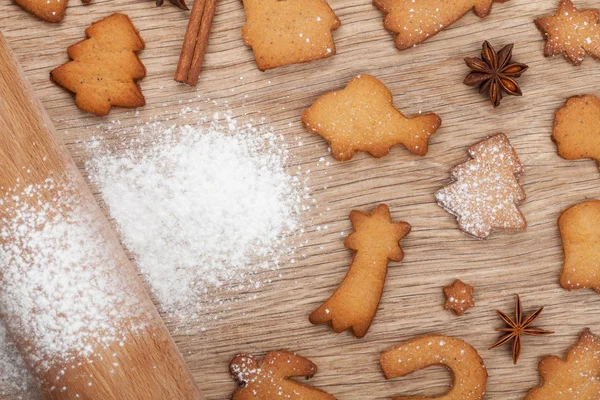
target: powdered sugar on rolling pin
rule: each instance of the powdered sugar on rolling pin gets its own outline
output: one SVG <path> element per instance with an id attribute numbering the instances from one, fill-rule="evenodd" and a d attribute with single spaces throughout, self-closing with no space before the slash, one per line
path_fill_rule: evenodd
<path id="1" fill-rule="evenodd" d="M 5 190 L 0 202 L 9 216 L 1 221 L 0 238 L 0 312 L 11 332 L 27 340 L 30 346 L 25 348 L 28 359 L 37 370 L 46 371 L 56 363 L 64 365 L 78 359 L 92 359 L 100 347 L 126 340 L 126 335 L 136 328 L 133 322 L 139 308 L 135 297 L 128 295 L 129 291 L 111 256 L 115 250 L 109 247 L 100 236 L 98 225 L 82 208 L 71 190 L 49 178 L 42 184 Z"/>
<path id="2" fill-rule="evenodd" d="M 0 320 L 0 397 L 7 396 L 15 396 L 26 391 L 33 386 L 33 381 L 26 369 L 25 365 L 14 344 L 10 339 L 3 322 Z"/>
<path id="3" fill-rule="evenodd" d="M 243 287 L 259 287 L 263 283 L 256 273 L 277 268 L 282 256 L 293 257 L 294 247 L 286 237 L 289 233 L 300 234 L 299 221 L 305 190 L 301 179 L 288 173 L 285 167 L 288 155 L 283 139 L 262 123 L 242 125 L 228 117 L 220 122 L 206 123 L 197 127 L 165 128 L 158 125 L 146 132 L 137 132 L 138 139 L 125 151 L 115 153 L 107 150 L 102 142 L 96 142 L 90 148 L 92 156 L 87 165 L 90 180 L 97 185 L 127 249 L 132 252 L 162 311 L 177 319 L 180 327 L 198 324 L 198 316 L 206 313 L 201 304 L 204 293 L 222 287 L 221 300 L 225 291 L 234 292 Z"/>

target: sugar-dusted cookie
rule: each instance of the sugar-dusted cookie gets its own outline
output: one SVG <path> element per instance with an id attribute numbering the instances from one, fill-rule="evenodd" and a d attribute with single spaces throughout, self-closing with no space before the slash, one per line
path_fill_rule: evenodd
<path id="1" fill-rule="evenodd" d="M 600 164 L 600 99 L 593 95 L 570 97 L 565 104 L 555 112 L 552 139 L 557 145 L 559 155 L 564 158 L 570 160 L 589 158 L 594 159 Z"/>
<path id="2" fill-rule="evenodd" d="M 478 17 L 483 18 L 489 14 L 494 0 L 373 0 L 373 4 L 387 14 L 384 20 L 384 27 L 396 35 L 395 41 L 397 49 L 402 50 L 415 46 L 438 33 L 461 18 L 472 9 Z M 495 0 L 501 3 L 509 0 Z"/>
<path id="3" fill-rule="evenodd" d="M 346 239 L 344 243 L 346 247 L 355 251 L 349 271 L 341 284 L 331 297 L 315 311 L 309 317 L 311 323 L 316 324 L 331 323 L 332 329 L 338 333 L 350 328 L 355 336 L 361 338 L 366 334 L 376 313 L 381 297 L 386 276 L 388 260 L 399 262 L 403 259 L 404 253 L 398 242 L 410 232 L 411 226 L 405 222 L 392 222 L 389 211 L 385 204 L 380 204 L 371 215 L 358 211 L 351 211 L 350 217 L 354 230 Z"/>
<path id="4" fill-rule="evenodd" d="M 136 53 L 144 49 L 145 44 L 129 17 L 123 14 L 116 13 L 91 25 L 85 32 L 88 38 L 69 47 L 67 51 L 72 61 L 66 63 L 53 70 L 50 74 L 52 80 L 61 86 L 74 93 L 76 105 L 83 110 L 101 116 L 108 114 L 112 106 L 127 107 L 139 107 L 145 105 L 145 100 L 137 81 L 146 75 L 146 70 Z"/>
<path id="5" fill-rule="evenodd" d="M 62 21 L 65 15 L 67 6 L 68 0 L 14 0 L 16 4 L 17 4 L 30 13 L 47 22 L 56 23 Z"/>
<path id="6" fill-rule="evenodd" d="M 600 200 L 591 200 L 570 207 L 558 218 L 558 225 L 562 241 L 564 256 L 564 263 L 559 282 L 562 287 L 569 290 L 591 288 L 600 294 Z"/>
<path id="7" fill-rule="evenodd" d="M 525 199 L 525 194 L 519 183 L 517 178 L 524 170 L 516 152 L 504 134 L 497 134 L 481 141 L 471 146 L 468 151 L 472 159 L 453 168 L 451 172 L 452 183 L 437 192 L 435 196 L 437 203 L 457 218 L 460 229 L 465 233 L 477 239 L 485 239 L 494 231 L 518 231 L 526 228 L 526 221 L 518 207 Z"/>
<path id="8" fill-rule="evenodd" d="M 595 400 L 600 399 L 600 337 L 593 335 L 589 329 L 585 329 L 580 335 L 578 342 L 568 351 L 565 361 L 555 356 L 546 357 L 541 360 L 538 366 L 540 377 L 540 385 L 529 392 L 524 400 Z"/>
<path id="9" fill-rule="evenodd" d="M 232 400 L 271 400 L 282 399 L 305 400 L 335 400 L 335 397 L 323 391 L 290 379 L 292 377 L 302 377 L 311 378 L 317 371 L 317 366 L 309 360 L 292 352 L 282 350 L 267 353 L 262 361 L 250 355 L 245 354 L 237 355 L 230 363 L 230 371 L 233 378 L 241 387 L 232 395 Z"/>
<path id="10" fill-rule="evenodd" d="M 381 367 L 386 379 L 401 377 L 431 366 L 442 365 L 449 369 L 453 378 L 453 385 L 446 394 L 434 399 L 453 400 L 482 400 L 486 392 L 487 372 L 482 359 L 474 348 L 460 339 L 438 335 L 427 335 L 410 340 L 382 353 L 380 360 Z M 394 400 L 424 400 L 433 399 L 420 396 L 403 396 L 394 398 Z"/>
<path id="11" fill-rule="evenodd" d="M 453 284 L 443 288 L 443 292 L 445 297 L 444 309 L 452 311 L 458 316 L 463 315 L 466 310 L 474 306 L 475 304 L 473 296 L 474 288 L 457 279 Z"/>
<path id="12" fill-rule="evenodd" d="M 285 65 L 305 62 L 329 57 L 335 54 L 335 46 L 331 32 L 340 26 L 340 21 L 325 0 L 243 0 L 246 17 L 246 22 L 242 29 L 243 40 L 246 45 L 252 47 L 255 56 L 257 67 L 262 71 Z"/>
<path id="13" fill-rule="evenodd" d="M 591 9 L 580 11 L 574 6 L 571 0 L 560 0 L 556 14 L 539 18 L 535 20 L 535 24 L 543 33 L 547 41 L 544 50 L 545 57 L 554 56 L 562 53 L 569 61 L 575 65 L 580 65 L 584 60 L 586 53 L 597 59 L 600 59 L 600 36 L 599 9 Z"/>
<path id="14" fill-rule="evenodd" d="M 335 158 L 342 161 L 351 159 L 355 151 L 365 151 L 375 157 L 381 157 L 387 155 L 392 147 L 401 144 L 414 154 L 422 156 L 427 153 L 429 138 L 440 126 L 441 120 L 437 115 L 432 113 L 407 117 L 393 106 L 391 93 L 382 82 L 370 75 L 362 74 L 352 79 L 344 89 L 323 95 L 308 109 L 303 113 L 302 120 L 308 131 L 321 136 L 330 143 L 332 154 Z"/>

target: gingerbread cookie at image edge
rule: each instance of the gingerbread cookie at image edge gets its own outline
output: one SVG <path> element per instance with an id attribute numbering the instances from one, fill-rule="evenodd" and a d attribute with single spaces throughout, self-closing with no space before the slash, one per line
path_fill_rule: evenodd
<path id="1" fill-rule="evenodd" d="M 591 288 L 600 294 L 600 200 L 591 200 L 570 207 L 558 218 L 558 225 L 562 241 L 564 256 L 564 264 L 559 280 L 560 285 L 567 290 L 573 290 L 585 288 Z"/>
<path id="2" fill-rule="evenodd" d="M 399 242 L 403 238 L 410 232 L 411 226 L 404 221 L 392 222 L 387 205 L 383 204 L 377 207 L 373 213 L 369 214 L 354 210 L 349 214 L 354 230 L 344 241 L 344 245 L 348 248 L 355 251 L 350 268 L 342 283 L 330 298 L 309 316 L 311 324 L 330 323 L 333 330 L 338 333 L 351 328 L 354 335 L 359 338 L 364 337 L 369 328 L 378 308 L 386 277 L 388 260 L 399 262 L 403 259 L 404 254 Z"/>
<path id="3" fill-rule="evenodd" d="M 466 310 L 474 306 L 475 304 L 473 296 L 474 288 L 457 279 L 453 284 L 443 288 L 445 299 L 444 309 L 452 311 L 459 316 L 463 315 Z"/>
<path id="4" fill-rule="evenodd" d="M 482 359 L 474 348 L 460 339 L 439 335 L 427 335 L 410 340 L 382 353 L 380 360 L 381 368 L 387 380 L 408 375 L 416 371 L 433 366 L 441 365 L 449 369 L 452 375 L 453 382 L 449 391 L 445 394 L 436 398 L 446 400 L 482 400 L 485 394 L 488 375 Z M 424 400 L 433 398 L 418 396 L 403 396 L 394 398 L 394 400 Z"/>
<path id="5" fill-rule="evenodd" d="M 427 153 L 430 135 L 436 132 L 442 121 L 436 114 L 432 113 L 407 117 L 394 107 L 391 93 L 383 83 L 370 75 L 362 74 L 352 79 L 344 89 L 328 93 L 317 99 L 310 108 L 303 113 L 302 120 L 308 131 L 321 136 L 329 142 L 333 157 L 341 161 L 350 160 L 356 151 L 365 151 L 377 158 L 387 155 L 392 147 L 401 144 L 414 154 L 422 156 Z"/>
<path id="6" fill-rule="evenodd" d="M 519 231 L 526 228 L 526 221 L 518 207 L 525 199 L 525 194 L 517 178 L 524 170 L 516 152 L 504 134 L 497 134 L 481 141 L 471 146 L 468 151 L 471 159 L 453 168 L 451 172 L 452 182 L 447 186 L 435 193 L 435 197 L 438 204 L 452 214 L 456 216 L 461 230 L 468 235 L 477 239 L 486 239 L 492 232 L 503 231 Z"/>
<path id="7" fill-rule="evenodd" d="M 336 30 L 340 25 L 340 21 L 325 0 L 243 0 L 246 17 L 246 22 L 242 29 L 243 42 L 253 50 L 258 68 L 263 71 L 285 65 L 306 62 L 329 57 L 334 55 L 336 50 L 332 35 L 332 31 Z"/>
<path id="8" fill-rule="evenodd" d="M 66 11 L 68 0 L 13 0 L 26 11 L 47 22 L 56 23 L 63 21 Z"/>
<path id="9" fill-rule="evenodd" d="M 373 4 L 387 14 L 384 19 L 384 27 L 396 35 L 395 42 L 398 51 L 413 47 L 440 32 L 461 18 L 472 9 L 478 17 L 483 18 L 489 14 L 494 0 L 429 0 L 425 1 L 405 0 L 373 0 Z M 509 0 L 496 0 L 495 2 L 502 3 Z"/>
<path id="10" fill-rule="evenodd" d="M 61 86 L 74 93 L 76 105 L 82 110 L 101 116 L 108 114 L 112 106 L 133 108 L 145 105 L 145 100 L 137 81 L 146 75 L 146 70 L 136 53 L 144 49 L 145 44 L 128 16 L 116 13 L 93 24 L 84 31 L 88 38 L 69 47 L 67 52 L 72 61 L 66 63 L 53 70 L 50 74 L 51 79 Z"/>
<path id="11" fill-rule="evenodd" d="M 232 400 L 258 400 L 279 399 L 312 400 L 336 400 L 334 396 L 320 390 L 293 380 L 289 377 L 302 377 L 311 378 L 317 371 L 317 366 L 309 360 L 291 352 L 283 350 L 268 352 L 263 359 L 259 360 L 251 355 L 243 354 L 237 355 L 230 363 L 230 372 L 234 380 L 241 386 L 232 396 Z"/>
<path id="12" fill-rule="evenodd" d="M 568 350 L 565 360 L 555 356 L 546 357 L 541 360 L 538 366 L 540 377 L 540 385 L 530 390 L 524 400 L 593 400 L 600 399 L 600 337 L 593 335 L 589 329 L 585 329 L 581 334 L 576 344 Z"/>
<path id="13" fill-rule="evenodd" d="M 562 53 L 574 65 L 580 65 L 584 60 L 586 53 L 597 59 L 600 59 L 600 34 L 599 13 L 599 9 L 591 9 L 580 11 L 574 6 L 571 0 L 560 0 L 556 14 L 542 17 L 535 20 L 535 24 L 543 33 L 547 41 L 544 48 L 544 53 L 546 57 L 554 56 Z"/>
<path id="14" fill-rule="evenodd" d="M 564 105 L 555 112 L 552 137 L 553 140 L 557 145 L 558 154 L 562 157 L 569 160 L 573 160 L 589 158 L 593 159 L 600 163 L 600 99 L 593 95 L 583 95 L 569 98 Z"/>

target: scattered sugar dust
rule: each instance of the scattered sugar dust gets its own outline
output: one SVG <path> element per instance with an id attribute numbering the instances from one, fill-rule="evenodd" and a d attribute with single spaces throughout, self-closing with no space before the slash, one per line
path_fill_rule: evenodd
<path id="1" fill-rule="evenodd" d="M 0 320 L 0 397 L 16 396 L 34 387 L 33 381 L 25 366 L 24 362 L 6 330 L 4 323 Z"/>
<path id="2" fill-rule="evenodd" d="M 259 287 L 268 282 L 260 272 L 276 270 L 282 262 L 292 262 L 297 248 L 294 242 L 302 233 L 300 215 L 307 207 L 308 189 L 303 175 L 293 175 L 287 167 L 290 155 L 283 138 L 263 122 L 242 124 L 226 114 L 221 119 L 216 115 L 196 126 L 164 126 L 160 123 L 147 124 L 133 135 L 137 138 L 127 144 L 127 150 L 111 150 L 109 141 L 97 140 L 85 145 L 90 155 L 86 167 L 90 181 L 97 186 L 125 246 L 132 254 L 162 311 L 175 320 L 179 328 L 195 326 L 207 315 L 207 298 L 218 292 L 216 303 L 226 301 L 242 291 Z"/>

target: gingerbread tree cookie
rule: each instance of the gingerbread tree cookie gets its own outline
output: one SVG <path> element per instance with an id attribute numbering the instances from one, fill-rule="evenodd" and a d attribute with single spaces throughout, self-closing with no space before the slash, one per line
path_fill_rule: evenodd
<path id="1" fill-rule="evenodd" d="M 562 287 L 569 290 L 591 288 L 600 294 L 600 200 L 591 200 L 573 206 L 564 211 L 557 221 L 562 240 L 564 256 L 564 263 L 559 282 Z"/>
<path id="2" fill-rule="evenodd" d="M 465 233 L 477 239 L 486 239 L 493 231 L 516 231 L 525 229 L 527 222 L 517 206 L 525 200 L 525 194 L 518 181 L 517 176 L 522 173 L 524 169 L 516 152 L 504 134 L 497 134 L 475 144 L 469 148 L 469 154 L 472 159 L 455 167 L 451 172 L 453 182 L 435 194 L 435 198 L 439 205 L 457 217 L 460 229 Z"/>
<path id="3" fill-rule="evenodd" d="M 285 65 L 305 62 L 329 57 L 335 54 L 335 46 L 331 32 L 335 30 L 340 26 L 340 21 L 325 0 L 242 0 L 246 14 L 246 22 L 242 29 L 243 40 L 246 45 L 252 47 L 255 56 L 257 67 L 262 71 Z"/>
<path id="4" fill-rule="evenodd" d="M 410 232 L 411 226 L 405 222 L 392 222 L 389 211 L 385 204 L 380 204 L 371 215 L 358 211 L 351 211 L 350 217 L 354 230 L 345 240 L 344 245 L 348 248 L 356 251 L 349 270 L 342 283 L 330 298 L 308 317 L 311 323 L 316 324 L 331 323 L 332 329 L 338 333 L 351 328 L 354 335 L 361 338 L 366 334 L 376 313 L 381 297 L 386 276 L 388 260 L 400 262 L 403 258 L 404 254 L 399 242 L 403 238 Z"/>
<path id="5" fill-rule="evenodd" d="M 474 288 L 457 279 L 453 284 L 443 288 L 443 292 L 445 297 L 445 301 L 444 308 L 453 312 L 459 316 L 463 315 L 466 310 L 474 306 L 475 304 L 473 296 Z"/>
<path id="6" fill-rule="evenodd" d="M 545 57 L 554 56 L 562 53 L 569 61 L 575 65 L 580 65 L 584 60 L 586 53 L 597 59 L 600 59 L 600 34 L 599 13 L 599 9 L 591 9 L 580 11 L 574 6 L 571 0 L 560 0 L 556 14 L 539 18 L 535 20 L 536 26 L 542 31 L 547 41 L 544 50 Z"/>
<path id="7" fill-rule="evenodd" d="M 14 0 L 16 4 L 17 4 L 30 13 L 47 22 L 56 23 L 62 21 L 66 13 L 66 11 L 68 0 Z"/>
<path id="8" fill-rule="evenodd" d="M 408 375 L 416 371 L 440 364 L 450 370 L 453 377 L 452 386 L 447 393 L 434 399 L 453 400 L 482 400 L 485 394 L 487 379 L 487 372 L 482 359 L 474 348 L 462 340 L 450 337 L 438 335 L 429 335 L 420 337 L 398 345 L 382 353 L 380 359 L 380 366 L 387 380 Z M 433 400 L 434 398 L 415 396 L 394 397 L 394 400 Z"/>
<path id="9" fill-rule="evenodd" d="M 145 100 L 137 81 L 145 76 L 146 69 L 135 53 L 144 49 L 145 44 L 127 15 L 116 13 L 95 23 L 85 31 L 87 39 L 69 47 L 67 52 L 72 61 L 66 63 L 53 70 L 50 75 L 52 80 L 68 90 L 76 94 L 75 99 L 76 105 L 83 110 L 101 116 L 108 114 L 112 106 L 127 107 L 139 107 L 145 105 Z"/>
<path id="10" fill-rule="evenodd" d="M 333 156 L 337 159 L 343 161 L 351 159 L 356 151 L 365 151 L 375 157 L 381 157 L 387 155 L 392 147 L 401 144 L 414 154 L 422 156 L 427 153 L 430 135 L 436 132 L 442 120 L 434 113 L 407 117 L 392 105 L 392 95 L 383 83 L 370 75 L 362 74 L 352 79 L 345 89 L 328 93 L 317 100 L 302 116 L 303 123 L 310 132 L 320 135 L 329 142 Z"/>
<path id="11" fill-rule="evenodd" d="M 600 99 L 593 95 L 586 95 L 568 98 L 567 103 L 555 112 L 552 140 L 557 144 L 559 156 L 569 160 L 574 160 L 588 158 L 594 159 L 600 164 Z"/>
<path id="12" fill-rule="evenodd" d="M 290 379 L 290 377 L 312 377 L 317 371 L 317 366 L 309 360 L 294 353 L 282 350 L 267 353 L 262 362 L 251 355 L 243 354 L 237 356 L 230 362 L 230 371 L 233 378 L 241 387 L 232 395 L 232 400 L 259 400 L 282 399 L 307 400 L 335 400 L 334 396 L 320 390 Z"/>
<path id="13" fill-rule="evenodd" d="M 529 392 L 524 400 L 591 400 L 600 399 L 600 337 L 593 335 L 589 329 L 585 329 L 580 335 L 578 342 L 568 351 L 565 361 L 555 356 L 546 357 L 541 360 L 538 366 L 540 377 L 540 385 Z"/>
<path id="14" fill-rule="evenodd" d="M 427 0 L 423 1 L 407 0 L 373 0 L 373 4 L 387 14 L 384 20 L 384 25 L 386 29 L 396 34 L 395 42 L 398 49 L 402 50 L 413 47 L 438 33 L 458 20 L 472 10 L 481 18 L 489 14 L 494 0 Z M 504 2 L 508 0 L 496 0 L 496 2 Z"/>

